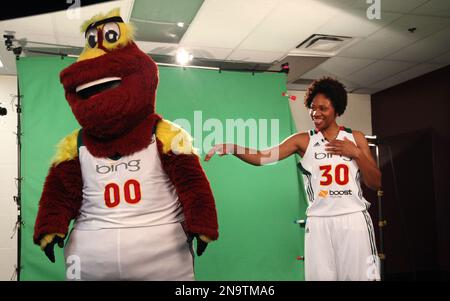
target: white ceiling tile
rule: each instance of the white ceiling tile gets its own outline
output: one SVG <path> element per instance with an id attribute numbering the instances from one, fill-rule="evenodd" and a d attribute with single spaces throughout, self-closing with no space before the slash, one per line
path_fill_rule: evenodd
<path id="1" fill-rule="evenodd" d="M 199 58 L 217 60 L 226 60 L 229 55 L 231 54 L 232 50 L 232 49 L 219 48 L 207 47 L 187 47 L 186 50 L 194 55 L 195 58 Z"/>
<path id="2" fill-rule="evenodd" d="M 345 77 L 350 81 L 369 87 L 373 83 L 375 83 L 385 78 L 405 70 L 409 68 L 414 65 L 414 63 L 382 60 L 384 61 L 378 61 L 368 66 L 363 69 Z"/>
<path id="3" fill-rule="evenodd" d="M 285 52 L 277 52 L 259 51 L 253 50 L 237 49 L 239 50 L 235 50 L 232 54 L 227 57 L 227 60 L 235 61 L 254 62 L 268 63 L 272 63 L 276 61 L 285 54 L 283 53 Z"/>
<path id="4" fill-rule="evenodd" d="M 304 74 L 318 66 L 328 59 L 328 57 L 310 56 L 303 56 L 289 55 L 281 58 L 274 64 L 271 66 L 270 70 L 277 71 L 281 70 L 281 64 L 288 63 L 290 69 L 287 80 L 288 83 L 294 83 L 294 82 L 298 84 L 297 80 Z"/>
<path id="5" fill-rule="evenodd" d="M 321 67 L 323 66 L 319 66 L 301 76 L 301 79 L 308 79 L 313 80 L 321 78 L 326 76 L 334 78 L 340 81 L 345 86 L 347 91 L 350 91 L 355 89 L 361 86 L 361 85 L 345 78 L 344 77 L 332 72 L 326 70 Z"/>
<path id="6" fill-rule="evenodd" d="M 407 47 L 402 49 L 395 53 L 387 57 L 387 59 L 408 61 L 417 62 L 424 62 L 430 60 L 443 54 L 450 50 L 450 27 L 419 41 Z"/>
<path id="7" fill-rule="evenodd" d="M 150 42 L 142 41 L 137 41 L 136 43 L 141 50 L 147 53 L 154 54 L 171 56 L 175 55 L 179 48 L 183 48 L 190 53 L 196 58 L 210 59 L 217 60 L 225 60 L 232 51 L 232 49 L 219 48 L 205 47 L 191 47 L 181 46 L 177 44 L 165 43 Z"/>
<path id="8" fill-rule="evenodd" d="M 164 55 L 173 55 L 176 51 L 178 47 L 178 45 L 176 44 L 164 43 L 151 42 L 143 41 L 136 41 L 137 46 L 143 51 L 147 53 L 159 54 Z"/>
<path id="9" fill-rule="evenodd" d="M 450 64 L 450 51 L 442 55 L 437 57 L 434 59 L 429 62 L 431 63 L 443 64 L 445 65 Z"/>
<path id="10" fill-rule="evenodd" d="M 379 91 L 379 89 L 373 88 L 359 88 L 355 90 L 350 93 L 357 94 L 366 94 L 371 95 L 378 91 Z"/>
<path id="11" fill-rule="evenodd" d="M 162 43 L 153 42 L 141 41 L 137 41 L 136 43 L 139 48 L 146 53 L 164 55 L 174 55 L 176 52 L 178 48 L 178 44 Z"/>
<path id="12" fill-rule="evenodd" d="M 354 6 L 357 1 L 360 1 L 358 0 L 317 0 L 319 1 L 326 5 L 341 9 L 341 10 L 345 10 L 349 9 L 353 6 Z"/>
<path id="13" fill-rule="evenodd" d="M 349 9 L 341 11 L 329 21 L 317 30 L 322 34 L 356 37 L 366 37 L 373 33 L 382 27 L 390 23 L 399 18 L 402 14 L 392 13 L 384 13 L 382 18 L 379 20 L 369 20 L 366 16 L 366 11 L 358 9 Z"/>
<path id="14" fill-rule="evenodd" d="M 43 14 L 39 15 L 9 20 L 3 21 L 0 22 L 0 31 L 3 32 L 7 31 L 11 31 L 15 32 L 15 38 L 19 39 L 24 38 L 28 38 L 28 34 L 52 35 L 54 34 L 53 29 L 53 25 L 51 17 L 51 14 Z"/>
<path id="15" fill-rule="evenodd" d="M 260 23 L 279 1 L 277 0 L 248 0 L 244 1 L 238 0 L 229 0 L 225 1 L 219 0 L 206 0 L 203 4 L 180 42 L 180 45 L 193 47 L 200 46 L 219 48 L 234 48 Z"/>
<path id="16" fill-rule="evenodd" d="M 438 31 L 442 30 L 450 25 L 450 18 L 445 18 L 428 16 L 424 16 L 409 14 L 410 15 L 405 15 L 394 22 L 388 26 L 387 30 L 396 31 L 396 32 L 411 36 L 413 39 L 418 40 Z M 409 33 L 408 28 L 416 27 L 418 29 L 413 33 Z"/>
<path id="17" fill-rule="evenodd" d="M 352 91 L 356 89 L 361 87 L 361 85 L 351 81 L 341 76 L 336 76 L 335 78 L 341 82 L 345 87 L 347 91 Z"/>
<path id="18" fill-rule="evenodd" d="M 381 18 L 383 18 L 383 12 L 392 12 L 407 13 L 412 10 L 419 6 L 428 1 L 429 0 L 380 0 L 381 6 L 381 12 L 382 10 Z M 357 0 L 353 8 L 363 9 L 367 9 L 373 4 L 368 4 L 366 0 Z"/>
<path id="19" fill-rule="evenodd" d="M 332 57 L 320 65 L 321 68 L 335 74 L 339 74 L 341 76 L 346 76 L 352 73 L 365 67 L 370 64 L 375 62 L 375 60 L 369 59 L 363 59 L 343 57 Z"/>
<path id="20" fill-rule="evenodd" d="M 340 8 L 335 7 L 323 2 L 314 0 L 286 0 L 278 2 L 280 3 L 248 37 L 238 47 L 242 49 L 253 49 L 262 51 L 283 52 L 287 52 L 293 49 L 311 35 L 317 33 L 317 29 L 321 27 L 324 23 L 328 21 L 335 15 L 340 12 Z"/>
<path id="21" fill-rule="evenodd" d="M 301 76 L 301 79 L 306 79 L 311 80 L 311 82 L 316 79 L 323 78 L 321 77 L 328 76 L 334 78 L 338 80 L 344 85 L 346 90 L 349 92 L 354 90 L 361 86 L 342 77 L 324 70 L 319 67 L 318 67 Z M 292 86 L 292 90 L 293 89 L 301 90 L 302 86 L 307 87 L 309 86 L 309 84 L 305 84 L 301 83 L 303 84 L 289 84 L 288 89 Z"/>
<path id="22" fill-rule="evenodd" d="M 326 76 L 335 77 L 333 78 L 337 77 L 337 74 L 331 72 L 322 68 L 319 66 L 309 71 L 301 76 L 302 79 L 315 79 L 320 78 Z"/>
<path id="23" fill-rule="evenodd" d="M 415 42 L 436 32 L 444 29 L 450 25 L 450 19 L 424 16 L 409 15 L 405 15 L 392 23 L 373 34 L 367 38 L 360 41 L 348 48 L 342 51 L 340 55 L 349 57 L 366 58 L 375 58 L 380 59 L 392 54 L 407 46 L 411 45 Z M 410 33 L 407 29 L 415 26 L 417 29 L 414 33 Z"/>
<path id="24" fill-rule="evenodd" d="M 380 59 L 414 42 L 410 38 L 406 37 L 402 34 L 397 33 L 393 32 L 385 31 L 383 33 L 378 34 L 378 32 L 368 38 L 362 40 L 343 50 L 339 55 L 347 57 L 362 58 L 376 59 Z"/>
<path id="25" fill-rule="evenodd" d="M 446 17 L 450 17 L 450 1 L 448 0 L 430 0 L 430 1 L 426 3 L 412 11 L 412 13 L 416 14 L 425 15 L 437 16 Z"/>
<path id="26" fill-rule="evenodd" d="M 443 67 L 443 65 L 439 64 L 419 64 L 409 69 L 382 80 L 370 86 L 374 88 L 386 89 L 422 75 Z"/>

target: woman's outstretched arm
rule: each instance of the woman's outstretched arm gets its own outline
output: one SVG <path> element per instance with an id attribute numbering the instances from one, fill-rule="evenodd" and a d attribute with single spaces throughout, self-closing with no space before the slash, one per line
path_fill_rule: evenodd
<path id="1" fill-rule="evenodd" d="M 283 142 L 276 146 L 263 150 L 257 150 L 233 144 L 217 144 L 209 151 L 205 157 L 205 161 L 209 161 L 216 153 L 220 156 L 231 154 L 245 162 L 257 166 L 264 165 L 276 162 L 284 159 L 297 152 L 297 153 L 301 154 L 305 151 L 309 141 L 309 137 L 307 133 L 298 133 L 292 135 L 284 140 Z"/>

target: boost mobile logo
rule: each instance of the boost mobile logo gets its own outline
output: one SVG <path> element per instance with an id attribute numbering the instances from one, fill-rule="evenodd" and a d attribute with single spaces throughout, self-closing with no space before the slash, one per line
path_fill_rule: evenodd
<path id="1" fill-rule="evenodd" d="M 319 153 L 315 152 L 314 155 L 316 160 L 328 159 L 333 158 L 334 155 L 330 153 Z M 338 155 L 345 161 L 352 161 L 352 159 L 341 155 Z"/>
<path id="2" fill-rule="evenodd" d="M 350 190 L 320 190 L 319 194 L 317 195 L 320 197 L 325 198 L 329 196 L 331 197 L 338 196 L 348 195 L 352 195 L 352 190 L 348 189 Z"/>
<path id="3" fill-rule="evenodd" d="M 326 190 L 322 190 L 319 192 L 319 196 L 324 198 L 328 196 L 328 191 Z"/>
<path id="4" fill-rule="evenodd" d="M 352 195 L 352 190 L 348 189 L 350 190 L 338 190 L 334 191 L 330 190 L 329 191 L 330 196 L 337 196 L 348 195 Z"/>
<path id="5" fill-rule="evenodd" d="M 100 174 L 106 174 L 119 171 L 120 170 L 127 170 L 131 172 L 135 172 L 139 170 L 140 170 L 140 160 L 132 160 L 127 163 L 123 162 L 118 164 L 104 165 L 96 165 L 96 172 Z"/>

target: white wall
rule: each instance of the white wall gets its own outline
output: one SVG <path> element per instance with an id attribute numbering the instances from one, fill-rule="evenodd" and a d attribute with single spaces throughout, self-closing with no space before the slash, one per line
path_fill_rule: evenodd
<path id="1" fill-rule="evenodd" d="M 17 234 L 11 239 L 14 227 L 17 220 L 17 207 L 12 197 L 18 194 L 15 179 L 17 176 L 17 149 L 16 138 L 17 116 L 15 106 L 18 100 L 10 95 L 17 95 L 17 80 L 16 76 L 0 76 L 0 106 L 7 108 L 7 116 L 0 116 L 0 281 L 10 280 L 14 272 L 14 268 L 17 262 Z"/>
<path id="2" fill-rule="evenodd" d="M 352 129 L 360 131 L 367 135 L 372 135 L 371 110 L 371 99 L 370 95 L 360 94 L 348 94 L 348 103 L 347 108 L 344 114 L 336 119 L 338 124 Z M 305 91 L 288 91 L 289 95 L 294 95 L 298 98 L 294 101 L 289 100 L 292 114 L 296 123 L 297 131 L 302 132 L 315 128 L 313 124 L 307 110 L 304 106 L 304 99 Z"/>

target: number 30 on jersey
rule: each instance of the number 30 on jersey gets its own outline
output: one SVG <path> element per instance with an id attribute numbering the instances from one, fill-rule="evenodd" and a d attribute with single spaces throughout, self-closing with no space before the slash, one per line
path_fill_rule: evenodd
<path id="1" fill-rule="evenodd" d="M 322 177 L 319 185 L 326 186 L 330 185 L 334 182 L 333 181 L 339 185 L 346 185 L 349 181 L 349 168 L 347 165 L 343 164 L 337 164 L 333 170 L 333 165 L 325 165 L 319 166 L 319 168 L 322 172 Z"/>

